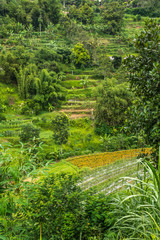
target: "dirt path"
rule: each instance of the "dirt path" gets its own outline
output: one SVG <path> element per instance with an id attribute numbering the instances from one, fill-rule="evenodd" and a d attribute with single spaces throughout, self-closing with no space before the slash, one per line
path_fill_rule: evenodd
<path id="1" fill-rule="evenodd" d="M 77 112 L 83 112 L 81 113 L 86 112 L 93 112 L 93 109 L 61 109 L 60 112 L 67 112 L 65 113 L 70 112 L 72 112 L 77 113 L 75 112 L 79 113 Z"/>
<path id="2" fill-rule="evenodd" d="M 60 112 L 69 113 L 69 116 L 67 116 L 71 119 L 77 119 L 87 117 L 93 117 L 93 109 L 61 109 Z"/>

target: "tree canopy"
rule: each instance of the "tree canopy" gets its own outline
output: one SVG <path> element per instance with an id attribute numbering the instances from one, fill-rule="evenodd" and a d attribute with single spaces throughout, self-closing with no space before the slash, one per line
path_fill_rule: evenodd
<path id="1" fill-rule="evenodd" d="M 155 20 L 148 20 L 145 25 L 144 29 L 141 33 L 135 40 L 135 45 L 137 52 L 137 56 L 130 56 L 125 60 L 125 64 L 129 73 L 129 78 L 131 89 L 135 94 L 136 97 L 134 103 L 134 107 L 130 110 L 132 117 L 130 122 L 129 120 L 129 125 L 132 126 L 132 131 L 134 130 L 138 133 L 142 134 L 146 140 L 146 142 L 154 148 L 158 153 L 158 149 L 160 142 L 160 86 L 160 27 Z"/>
<path id="2" fill-rule="evenodd" d="M 107 79 L 99 86 L 96 93 L 97 99 L 95 111 L 95 119 L 97 127 L 99 125 L 106 124 L 109 126 L 114 126 L 121 125 L 123 124 L 125 119 L 126 119 L 125 112 L 130 105 L 132 100 L 132 95 L 129 91 L 127 87 L 128 83 L 124 83 L 118 84 L 116 79 Z"/>
<path id="3" fill-rule="evenodd" d="M 56 143 L 61 145 L 61 155 L 62 153 L 62 144 L 67 143 L 69 135 L 69 119 L 65 113 L 62 113 L 58 115 L 52 120 L 53 136 L 53 137 Z"/>
<path id="4" fill-rule="evenodd" d="M 123 25 L 123 19 L 124 11 L 123 6 L 116 1 L 115 2 L 107 3 L 104 4 L 101 12 L 102 18 L 102 20 L 105 25 L 105 32 L 111 34 L 116 35 L 114 34 L 120 33 Z"/>
<path id="5" fill-rule="evenodd" d="M 85 66 L 89 63 L 90 59 L 89 51 L 86 49 L 85 48 L 83 44 L 79 43 L 77 43 L 72 50 L 72 58 L 75 65 L 79 67 L 84 66 Z"/>

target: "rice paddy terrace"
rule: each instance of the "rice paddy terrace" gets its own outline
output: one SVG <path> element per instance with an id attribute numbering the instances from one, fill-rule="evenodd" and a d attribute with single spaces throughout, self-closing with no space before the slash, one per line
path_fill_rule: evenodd
<path id="1" fill-rule="evenodd" d="M 67 74 L 66 79 L 62 82 L 62 86 L 64 86 L 67 90 L 67 99 L 66 103 L 62 106 L 62 110 L 61 108 L 60 112 L 65 112 L 69 117 L 71 119 L 86 117 L 93 117 L 93 111 L 95 104 L 94 90 L 100 83 L 102 81 L 95 78 L 92 70 L 91 70 L 87 72 L 86 72 L 82 75 L 74 73 L 73 74 Z"/>

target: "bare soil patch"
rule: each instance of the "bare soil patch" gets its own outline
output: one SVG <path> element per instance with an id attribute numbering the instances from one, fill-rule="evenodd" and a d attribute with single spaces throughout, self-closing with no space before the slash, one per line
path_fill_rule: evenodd
<path id="1" fill-rule="evenodd" d="M 81 113 L 86 112 L 91 112 L 94 110 L 92 109 L 61 109 L 60 112 L 67 112 L 65 113 L 70 112 L 78 112 L 76 113 L 83 112 Z"/>

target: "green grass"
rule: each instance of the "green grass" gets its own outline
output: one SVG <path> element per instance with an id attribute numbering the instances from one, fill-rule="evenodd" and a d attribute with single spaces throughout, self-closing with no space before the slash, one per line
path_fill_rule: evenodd
<path id="1" fill-rule="evenodd" d="M 64 160 L 56 163 L 54 163 L 49 165 L 38 169 L 39 170 L 32 171 L 32 174 L 31 172 L 30 177 L 25 179 L 25 181 L 33 181 L 30 179 L 34 178 L 37 178 L 38 181 L 42 176 L 42 178 L 50 174 L 58 174 L 63 172 L 66 173 L 76 173 L 78 174 L 80 170 L 79 169 L 79 168 L 68 162 Z"/>
<path id="2" fill-rule="evenodd" d="M 45 139 L 52 138 L 53 132 L 54 131 L 48 130 L 46 131 L 41 131 L 40 133 L 40 137 L 41 139 Z"/>
<path id="3" fill-rule="evenodd" d="M 89 88 L 76 89 L 68 90 L 68 95 L 69 95 L 73 94 L 78 96 L 79 95 L 87 95 L 87 94 L 91 96 L 92 94 L 92 92 L 94 88 L 92 87 L 87 87 Z"/>
<path id="4" fill-rule="evenodd" d="M 142 176 L 140 175 L 136 178 L 131 177 L 125 178 L 126 183 L 127 182 L 126 186 L 129 190 L 121 193 L 121 195 L 114 200 L 113 204 L 115 207 L 114 213 L 117 218 L 117 220 L 113 228 L 117 230 L 117 236 L 123 236 L 123 238 L 127 237 L 127 239 L 143 239 L 148 240 L 152 239 L 159 240 L 160 234 L 160 207 L 159 203 L 160 189 L 160 165 L 159 166 L 158 170 L 149 162 L 144 161 L 140 163 L 143 165 L 145 174 Z M 160 163 L 160 158 L 159 160 L 159 165 Z"/>
<path id="5" fill-rule="evenodd" d="M 38 118 L 45 118 L 49 120 L 53 119 L 57 114 L 57 112 L 53 112 L 55 111 L 51 112 L 44 112 L 38 115 L 36 116 L 38 117 L 34 117 L 35 119 Z"/>
<path id="6" fill-rule="evenodd" d="M 83 83 L 82 79 L 78 80 L 67 80 L 62 82 L 62 86 L 68 89 L 79 88 L 83 89 Z M 97 86 L 99 81 L 93 80 L 89 80 L 88 78 L 88 82 L 87 85 L 90 86 Z"/>

